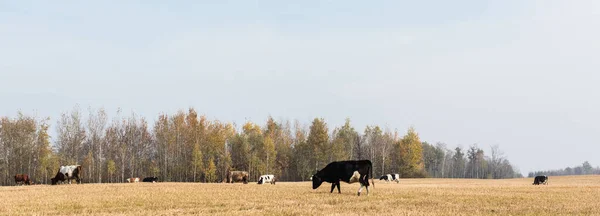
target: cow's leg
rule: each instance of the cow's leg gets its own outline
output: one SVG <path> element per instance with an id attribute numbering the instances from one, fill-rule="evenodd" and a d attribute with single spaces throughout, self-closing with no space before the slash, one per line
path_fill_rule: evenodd
<path id="1" fill-rule="evenodd" d="M 340 193 L 341 195 L 340 183 L 338 180 L 337 185 L 338 193 Z"/>
<path id="2" fill-rule="evenodd" d="M 336 182 L 333 182 L 331 186 L 330 194 L 331 193 L 334 191 L 334 190 L 336 186 Z"/>
<path id="3" fill-rule="evenodd" d="M 362 182 L 361 184 L 360 182 L 360 187 L 358 191 L 358 196 L 360 196 L 363 186 Z"/>
<path id="4" fill-rule="evenodd" d="M 368 177 L 369 176 L 365 175 L 364 179 L 363 179 L 365 187 L 366 187 L 367 195 L 369 195 L 369 186 Z"/>

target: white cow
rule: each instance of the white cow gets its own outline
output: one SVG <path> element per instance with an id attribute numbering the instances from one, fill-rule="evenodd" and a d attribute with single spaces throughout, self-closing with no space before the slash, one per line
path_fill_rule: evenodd
<path id="1" fill-rule="evenodd" d="M 261 176 L 260 176 L 258 180 L 258 184 L 263 184 L 268 183 L 275 184 L 276 180 L 274 175 L 263 175 Z"/>

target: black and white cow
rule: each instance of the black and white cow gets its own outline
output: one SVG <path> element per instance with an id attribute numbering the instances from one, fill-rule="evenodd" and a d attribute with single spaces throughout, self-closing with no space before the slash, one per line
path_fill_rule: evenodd
<path id="1" fill-rule="evenodd" d="M 327 182 L 332 183 L 330 194 L 337 185 L 338 193 L 341 193 L 340 186 L 340 181 L 344 182 L 349 183 L 359 182 L 361 186 L 358 191 L 358 196 L 360 196 L 363 186 L 366 186 L 368 196 L 369 192 L 368 188 L 370 185 L 368 179 L 373 177 L 372 172 L 372 164 L 370 160 L 360 160 L 356 161 L 340 161 L 329 163 L 326 167 L 322 169 L 312 176 L 313 189 L 317 189 L 323 182 Z M 372 179 L 373 187 L 375 182 Z"/>
<path id="2" fill-rule="evenodd" d="M 149 182 L 154 183 L 158 182 L 158 177 L 153 176 L 151 177 L 145 177 L 143 180 L 143 182 Z"/>
<path id="3" fill-rule="evenodd" d="M 399 183 L 399 181 L 400 175 L 398 174 L 387 174 L 382 176 L 378 179 L 381 180 L 383 180 L 387 182 L 394 181 L 397 183 Z"/>
<path id="4" fill-rule="evenodd" d="M 548 178 L 545 174 L 544 176 L 536 176 L 534 179 L 533 185 L 535 185 L 544 184 L 544 185 L 548 184 Z"/>
<path id="5" fill-rule="evenodd" d="M 59 170 L 54 178 L 51 178 L 51 184 L 55 186 L 58 182 L 62 182 L 67 181 L 69 185 L 70 183 L 71 185 L 71 180 L 75 179 L 78 185 L 79 184 L 81 183 L 82 170 L 82 166 L 80 165 L 69 165 L 67 166 L 60 166 Z"/>
<path id="6" fill-rule="evenodd" d="M 276 180 L 274 175 L 263 175 L 261 176 L 260 176 L 257 183 L 260 184 L 264 184 L 268 183 L 275 184 Z"/>

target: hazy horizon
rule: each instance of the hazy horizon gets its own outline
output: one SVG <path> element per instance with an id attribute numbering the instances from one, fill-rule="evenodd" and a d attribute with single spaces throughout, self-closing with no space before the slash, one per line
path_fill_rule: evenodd
<path id="1" fill-rule="evenodd" d="M 350 118 L 356 130 L 362 132 L 366 125 L 377 125 L 404 133 L 413 125 L 423 141 L 466 147 L 476 143 L 489 154 L 489 146 L 498 145 L 508 159 L 523 173 L 576 166 L 587 160 L 595 167 L 599 166 L 598 147 L 599 122 L 600 62 L 593 57 L 600 51 L 600 30 L 595 27 L 600 19 L 600 2 L 590 0 L 574 1 L 543 0 L 533 1 L 384 1 L 364 3 L 359 1 L 330 2 L 312 1 L 289 3 L 275 1 L 201 2 L 191 1 L 171 2 L 149 1 L 142 3 L 114 1 L 86 2 L 0 1 L 0 116 L 16 116 L 18 110 L 41 117 L 51 117 L 50 125 L 55 125 L 60 113 L 71 110 L 77 103 L 85 113 L 88 107 L 105 109 L 112 118 L 119 106 L 127 116 L 132 110 L 152 123 L 160 113 L 170 114 L 192 107 L 209 118 L 240 124 L 248 120 L 262 125 L 270 114 L 276 119 L 298 120 L 307 126 L 314 117 L 324 117 L 330 130 L 343 124 L 345 118 Z"/>

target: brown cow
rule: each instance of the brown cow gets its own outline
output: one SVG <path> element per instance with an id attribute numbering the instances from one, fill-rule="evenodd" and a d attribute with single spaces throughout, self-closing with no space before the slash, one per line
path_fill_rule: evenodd
<path id="1" fill-rule="evenodd" d="M 22 186 L 24 184 L 31 185 L 30 179 L 28 175 L 29 174 L 18 174 L 13 178 L 15 178 L 15 182 L 18 186 L 20 182 Z"/>
<path id="2" fill-rule="evenodd" d="M 134 177 L 130 178 L 127 178 L 126 181 L 128 183 L 139 183 L 139 179 L 140 181 L 139 177 Z"/>
<path id="3" fill-rule="evenodd" d="M 239 182 L 243 182 L 245 184 L 249 183 L 248 182 L 249 177 L 249 173 L 245 171 L 229 171 L 227 174 L 226 182 L 229 183 Z"/>

